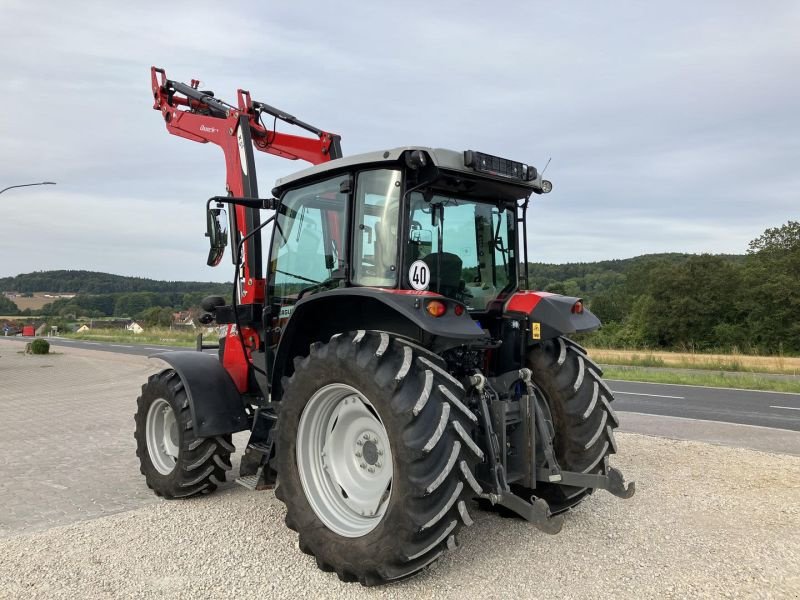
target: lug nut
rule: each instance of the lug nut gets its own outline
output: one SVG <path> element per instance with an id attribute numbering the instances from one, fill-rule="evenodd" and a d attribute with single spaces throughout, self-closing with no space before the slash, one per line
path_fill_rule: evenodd
<path id="1" fill-rule="evenodd" d="M 357 457 L 361 457 L 362 455 L 362 453 L 360 452 L 356 452 L 355 455 Z"/>
<path id="2" fill-rule="evenodd" d="M 378 451 L 378 455 L 381 456 L 383 456 L 384 453 L 382 449 L 381 451 L 380 448 Z"/>
<path id="3" fill-rule="evenodd" d="M 366 441 L 369 441 L 370 439 L 370 437 L 368 433 L 366 433 L 363 435 L 363 439 Z"/>
<path id="4" fill-rule="evenodd" d="M 368 472 L 373 473 L 374 473 L 375 469 L 375 468 L 371 466 L 368 468 Z"/>
<path id="5" fill-rule="evenodd" d="M 365 462 L 361 462 L 360 465 L 361 468 L 364 469 L 366 468 L 366 464 Z"/>
<path id="6" fill-rule="evenodd" d="M 382 464 L 379 462 L 378 461 L 375 465 L 375 467 L 380 468 L 382 467 Z"/>
<path id="7" fill-rule="evenodd" d="M 361 440 L 359 440 L 355 443 L 359 446 L 362 446 L 363 445 L 363 441 Z"/>

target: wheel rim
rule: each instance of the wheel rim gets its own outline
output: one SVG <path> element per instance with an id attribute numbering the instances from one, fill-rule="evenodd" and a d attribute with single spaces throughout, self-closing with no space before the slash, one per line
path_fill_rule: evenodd
<path id="1" fill-rule="evenodd" d="M 384 426 L 375 408 L 364 395 L 351 386 L 335 383 L 319 389 L 311 398 L 304 409 L 300 421 L 296 442 L 296 458 L 300 479 L 305 495 L 316 515 L 329 529 L 345 537 L 362 537 L 377 527 L 385 513 L 390 499 L 393 473 L 393 463 L 389 439 Z"/>
<path id="2" fill-rule="evenodd" d="M 149 407 L 146 422 L 146 438 L 148 451 L 152 464 L 161 475 L 168 475 L 173 471 L 177 462 L 179 453 L 179 446 L 178 425 L 174 411 L 169 403 L 164 398 L 158 398 Z"/>

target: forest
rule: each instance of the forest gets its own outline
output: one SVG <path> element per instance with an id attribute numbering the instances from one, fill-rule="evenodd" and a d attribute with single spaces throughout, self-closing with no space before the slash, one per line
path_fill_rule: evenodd
<path id="1" fill-rule="evenodd" d="M 51 271 L 39 271 L 0 279 L 0 291 L 13 291 L 22 293 L 43 292 L 81 294 L 102 294 L 146 292 L 184 293 L 214 290 L 218 293 L 229 289 L 229 284 L 213 282 L 163 281 L 82 270 L 55 270 Z"/>
<path id="2" fill-rule="evenodd" d="M 676 253 L 643 255 L 634 258 L 581 263 L 555 264 L 529 263 L 530 288 L 583 298 L 604 324 L 601 330 L 583 337 L 587 344 L 615 348 L 651 348 L 772 354 L 800 354 L 800 222 L 790 221 L 781 226 L 769 229 L 751 242 L 743 255 L 697 255 Z M 44 271 L 0 279 L 0 291 L 78 293 L 74 298 L 58 300 L 33 313 L 62 320 L 79 317 L 124 317 L 141 319 L 151 324 L 168 324 L 172 311 L 195 309 L 204 296 L 214 294 L 230 297 L 230 283 L 161 281 L 86 271 Z M 16 314 L 16 304 L 0 294 L 0 314 Z"/>
<path id="3" fill-rule="evenodd" d="M 656 348 L 701 351 L 713 350 L 768 354 L 800 354 L 800 222 L 790 221 L 782 226 L 768 229 L 750 243 L 744 256 L 678 254 L 648 255 L 626 260 L 564 265 L 529 264 L 531 287 L 584 298 L 604 324 L 602 330 L 585 337 L 586 343 L 615 348 Z"/>
<path id="4" fill-rule="evenodd" d="M 44 271 L 18 275 L 14 277 L 0 278 L 0 292 L 16 292 L 24 295 L 39 292 L 66 293 L 77 294 L 72 298 L 58 299 L 38 310 L 19 311 L 15 303 L 4 295 L 0 295 L 0 315 L 44 316 L 54 323 L 61 323 L 78 318 L 122 317 L 139 319 L 150 325 L 170 325 L 173 312 L 196 309 L 203 297 L 210 295 L 230 296 L 232 286 L 228 283 L 179 281 L 164 281 L 79 270 L 64 270 L 60 271 Z"/>

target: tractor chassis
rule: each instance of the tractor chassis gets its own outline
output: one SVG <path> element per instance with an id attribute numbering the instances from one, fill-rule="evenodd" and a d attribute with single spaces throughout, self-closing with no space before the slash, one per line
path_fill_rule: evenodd
<path id="1" fill-rule="evenodd" d="M 479 497 L 493 505 L 502 506 L 527 520 L 544 533 L 555 534 L 561 531 L 564 519 L 562 514 L 553 515 L 547 502 L 534 494 L 529 498 L 524 498 L 511 491 L 511 482 L 534 491 L 539 481 L 581 488 L 602 489 L 620 498 L 626 499 L 632 497 L 635 491 L 635 482 L 625 483 L 622 472 L 607 466 L 604 474 L 580 473 L 560 469 L 553 450 L 554 429 L 543 395 L 531 380 L 531 372 L 528 368 L 510 371 L 497 377 L 486 377 L 479 373 L 469 378 L 469 404 L 477 409 L 485 462 L 477 466 L 476 477 L 483 490 Z M 252 490 L 271 489 L 275 484 L 275 472 L 271 465 L 274 454 L 275 424 L 277 420 L 277 406 L 255 409 L 251 435 L 241 462 L 238 483 Z M 519 400 L 501 399 L 497 391 L 507 389 L 519 382 L 525 385 L 526 393 L 519 396 Z"/>

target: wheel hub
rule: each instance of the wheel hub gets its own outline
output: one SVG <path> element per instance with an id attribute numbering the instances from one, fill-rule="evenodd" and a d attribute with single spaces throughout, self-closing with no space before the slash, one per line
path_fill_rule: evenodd
<path id="1" fill-rule="evenodd" d="M 312 396 L 302 414 L 297 434 L 296 457 L 298 470 L 305 495 L 315 513 L 328 528 L 346 537 L 359 537 L 373 531 L 385 513 L 390 495 L 393 471 L 389 439 L 378 413 L 366 397 L 350 385 L 336 383 L 323 387 Z"/>
<path id="2" fill-rule="evenodd" d="M 178 459 L 179 451 L 179 436 L 177 420 L 174 411 L 169 403 L 164 398 L 156 398 L 149 407 L 146 419 L 146 440 L 148 452 L 151 462 L 158 472 L 163 475 L 169 475 L 174 469 Z"/>
<path id="3" fill-rule="evenodd" d="M 378 461 L 378 451 L 377 444 L 371 440 L 364 443 L 363 448 L 363 455 L 364 459 L 368 465 L 375 465 Z"/>

